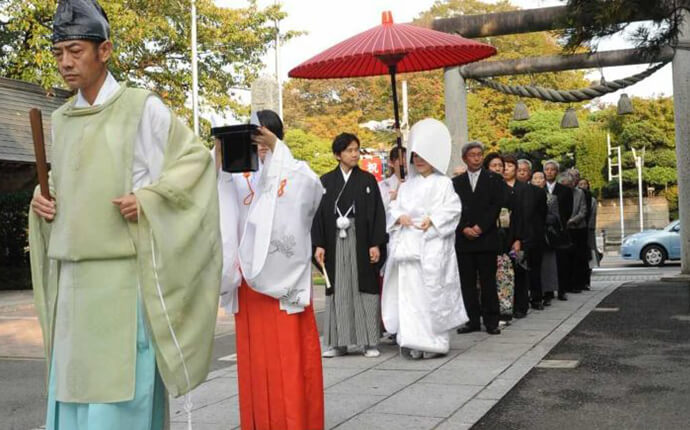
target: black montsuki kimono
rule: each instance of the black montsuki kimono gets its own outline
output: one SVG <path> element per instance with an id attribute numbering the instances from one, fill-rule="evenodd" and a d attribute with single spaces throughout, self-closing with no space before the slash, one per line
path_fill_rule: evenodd
<path id="1" fill-rule="evenodd" d="M 344 216 L 354 203 L 353 215 L 355 220 L 359 292 L 380 295 L 379 272 L 385 261 L 387 240 L 385 211 L 376 178 L 371 174 L 355 166 L 338 202 L 338 207 Z M 335 208 L 336 200 L 345 182 L 339 165 L 332 171 L 322 176 L 321 180 L 325 193 L 313 221 L 312 230 L 312 246 L 325 248 L 325 264 L 332 286 L 338 283 L 335 276 L 335 254 L 338 231 L 335 221 L 339 216 Z M 370 264 L 369 249 L 374 246 L 379 246 L 381 257 L 378 264 Z M 327 289 L 327 296 L 334 292 Z"/>

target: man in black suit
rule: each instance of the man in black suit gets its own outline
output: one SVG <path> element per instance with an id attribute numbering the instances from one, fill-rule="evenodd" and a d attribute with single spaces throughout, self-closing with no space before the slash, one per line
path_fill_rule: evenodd
<path id="1" fill-rule="evenodd" d="M 456 247 L 463 297 L 468 316 L 470 321 L 464 326 L 458 329 L 458 333 L 467 333 L 480 330 L 480 316 L 489 334 L 501 334 L 498 325 L 500 311 L 496 283 L 497 259 L 499 248 L 499 239 L 497 231 L 497 219 L 500 213 L 503 194 L 502 179 L 489 171 L 482 169 L 483 155 L 483 145 L 478 142 L 469 142 L 462 147 L 462 157 L 467 166 L 467 171 L 453 179 L 454 188 L 462 203 L 462 214 L 456 233 Z M 479 275 L 481 294 L 481 308 L 477 288 L 477 274 Z"/>
<path id="2" fill-rule="evenodd" d="M 557 178 L 559 171 L 559 164 L 554 160 L 549 160 L 544 165 L 544 174 L 546 178 L 546 190 L 551 194 L 557 196 L 562 233 L 567 234 L 566 227 L 573 211 L 573 192 L 570 188 L 558 183 Z M 560 249 L 556 251 L 558 274 L 558 300 L 567 300 L 566 291 L 572 290 L 572 268 L 570 252 L 568 249 Z"/>
<path id="3" fill-rule="evenodd" d="M 517 178 L 520 183 L 524 184 L 521 198 L 522 210 L 518 213 L 522 215 L 520 224 L 522 240 L 522 248 L 526 255 L 526 259 L 529 269 L 526 275 L 529 286 L 529 300 L 533 309 L 544 310 L 541 280 L 541 269 L 547 208 L 547 198 L 545 190 L 529 183 L 532 172 L 531 163 L 525 159 L 517 160 Z M 528 305 L 526 296 L 523 292 L 521 296 L 515 295 L 515 305 L 516 311 L 526 313 Z"/>

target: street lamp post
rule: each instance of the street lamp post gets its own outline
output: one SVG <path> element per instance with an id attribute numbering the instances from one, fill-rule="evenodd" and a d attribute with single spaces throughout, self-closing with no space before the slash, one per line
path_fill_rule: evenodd
<path id="1" fill-rule="evenodd" d="M 642 156 L 638 156 L 634 148 L 632 148 L 633 156 L 635 161 L 635 165 L 637 169 L 638 177 L 638 195 L 639 217 L 639 224 L 640 232 L 642 232 L 644 228 L 643 202 L 642 177 L 642 169 L 644 161 Z M 644 150 L 643 148 L 642 154 L 644 154 Z"/>
<path id="2" fill-rule="evenodd" d="M 278 114 L 280 118 L 283 118 L 283 98 L 281 81 L 280 76 L 280 36 L 279 21 L 277 18 L 275 21 L 276 38 L 275 41 L 275 70 L 276 80 L 278 88 Z M 275 5 L 277 8 L 280 4 L 278 0 L 275 0 Z"/>
<path id="3" fill-rule="evenodd" d="M 619 188 L 620 223 L 621 239 L 621 245 L 624 238 L 624 202 L 623 197 L 622 174 L 622 158 L 621 145 L 614 148 L 612 148 L 611 145 L 610 133 L 607 133 L 607 150 L 608 176 L 608 180 L 611 181 L 613 177 L 617 177 Z M 617 175 L 612 175 L 611 154 L 613 149 L 617 150 L 617 169 L 618 167 Z"/>

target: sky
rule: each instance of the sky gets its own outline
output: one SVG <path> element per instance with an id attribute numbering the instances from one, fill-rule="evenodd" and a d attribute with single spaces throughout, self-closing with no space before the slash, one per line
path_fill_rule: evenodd
<path id="1" fill-rule="evenodd" d="M 434 0 L 283 0 L 281 4 L 288 16 L 281 24 L 281 29 L 305 31 L 309 33 L 293 39 L 280 48 L 280 76 L 283 81 L 287 79 L 288 71 L 299 64 L 335 44 L 381 23 L 381 11 L 392 10 L 395 22 L 409 22 L 434 4 Z M 649 97 L 663 95 L 672 95 L 672 81 L 671 66 L 667 65 L 649 78 L 625 90 L 628 94 L 643 97 Z M 603 72 L 605 77 L 609 81 L 630 76 L 646 69 L 645 65 L 605 68 Z M 515 5 L 524 9 L 563 5 L 565 2 L 554 0 L 510 0 Z M 629 48 L 633 46 L 624 37 L 617 35 L 600 43 L 599 51 Z M 216 4 L 223 7 L 242 7 L 247 5 L 247 0 L 215 0 Z M 275 65 L 274 54 L 272 50 L 265 56 L 266 74 L 275 74 Z M 615 103 L 619 96 L 619 92 L 602 97 L 603 102 Z M 273 4 L 275 0 L 259 0 L 258 4 L 263 7 Z M 599 71 L 593 71 L 588 77 L 597 81 L 600 77 Z"/>

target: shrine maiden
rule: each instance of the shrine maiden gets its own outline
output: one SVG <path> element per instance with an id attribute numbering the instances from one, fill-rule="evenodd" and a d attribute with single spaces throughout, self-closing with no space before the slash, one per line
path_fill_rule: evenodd
<path id="1" fill-rule="evenodd" d="M 248 175 L 219 172 L 218 182 L 220 199 L 224 257 L 221 303 L 235 314 L 240 412 L 242 430 L 320 430 L 324 427 L 323 385 L 319 338 L 312 305 L 311 260 L 312 248 L 309 230 L 323 194 L 319 179 L 306 163 L 294 159 L 283 140 L 283 123 L 274 111 L 264 110 L 256 114 L 260 127 L 254 139 L 259 146 L 259 152 L 267 148 L 260 172 Z"/>

